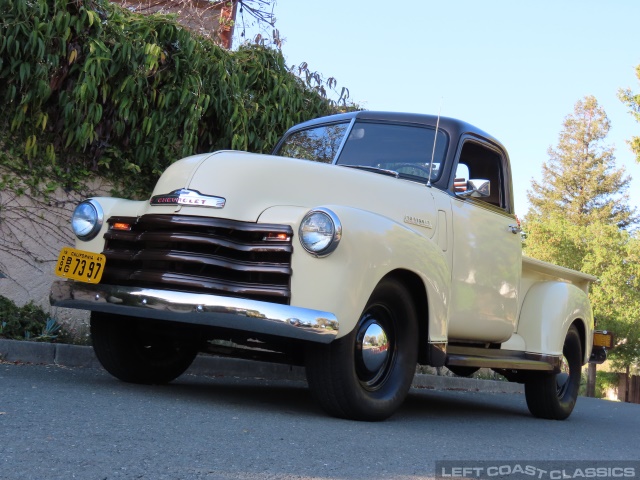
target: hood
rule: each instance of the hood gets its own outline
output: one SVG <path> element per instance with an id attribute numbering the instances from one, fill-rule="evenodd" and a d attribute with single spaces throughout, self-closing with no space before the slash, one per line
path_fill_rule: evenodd
<path id="1" fill-rule="evenodd" d="M 188 205 L 158 205 L 149 207 L 148 213 L 173 213 L 179 210 L 181 214 L 210 216 L 246 221 L 256 221 L 265 209 L 275 206 L 296 206 L 310 208 L 325 205 L 343 205 L 372 211 L 392 217 L 398 217 L 401 223 L 405 216 L 415 215 L 424 218 L 427 212 L 434 213 L 435 206 L 431 190 L 424 185 L 351 168 L 303 160 L 233 151 L 221 151 L 216 153 L 193 156 L 177 162 L 168 168 L 158 181 L 152 196 L 164 196 L 181 189 L 196 191 L 203 197 L 208 196 L 224 199 L 224 206 L 220 208 Z M 436 218 L 427 218 L 433 222 Z"/>

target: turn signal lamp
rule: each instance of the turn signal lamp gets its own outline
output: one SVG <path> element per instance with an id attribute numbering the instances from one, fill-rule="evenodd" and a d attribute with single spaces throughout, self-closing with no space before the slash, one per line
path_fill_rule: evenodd
<path id="1" fill-rule="evenodd" d="M 131 230 L 131 225 L 127 223 L 117 222 L 116 222 L 111 225 L 112 230 L 129 231 Z"/>

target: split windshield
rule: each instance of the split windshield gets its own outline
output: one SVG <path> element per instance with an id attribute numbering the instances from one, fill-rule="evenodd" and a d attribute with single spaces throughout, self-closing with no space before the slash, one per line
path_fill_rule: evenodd
<path id="1" fill-rule="evenodd" d="M 350 130 L 350 123 L 343 123 L 318 126 L 291 133 L 274 153 L 281 156 L 341 165 L 368 170 L 419 181 L 428 181 L 430 164 L 434 144 L 435 128 L 381 123 L 356 122 Z M 447 145 L 447 135 L 439 130 L 433 165 L 431 169 L 431 181 L 437 180 L 440 175 L 440 166 L 444 158 Z"/>

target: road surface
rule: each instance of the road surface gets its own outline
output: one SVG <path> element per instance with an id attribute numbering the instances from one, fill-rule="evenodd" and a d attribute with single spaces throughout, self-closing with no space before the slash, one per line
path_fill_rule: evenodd
<path id="1" fill-rule="evenodd" d="M 529 416 L 523 395 L 413 389 L 401 410 L 385 423 L 363 423 L 330 418 L 314 405 L 304 382 L 279 381 L 186 375 L 167 386 L 143 386 L 122 383 L 100 370 L 0 363 L 0 480 L 97 479 L 349 479 L 382 478 L 405 479 L 433 478 L 437 460 L 493 460 L 497 461 L 582 460 L 592 462 L 634 460 L 640 458 L 640 406 L 581 397 L 573 414 L 566 422 L 540 420 Z"/>

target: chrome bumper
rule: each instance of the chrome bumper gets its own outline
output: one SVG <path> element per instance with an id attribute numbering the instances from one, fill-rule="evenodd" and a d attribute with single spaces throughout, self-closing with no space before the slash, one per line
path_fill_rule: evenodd
<path id="1" fill-rule="evenodd" d="M 330 343 L 338 335 L 339 325 L 338 320 L 332 313 L 273 303 L 207 294 L 201 294 L 99 284 L 92 284 L 63 280 L 53 282 L 50 295 L 50 302 L 53 306 L 103 312 L 124 315 L 231 329 L 323 343 Z"/>

